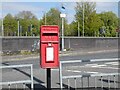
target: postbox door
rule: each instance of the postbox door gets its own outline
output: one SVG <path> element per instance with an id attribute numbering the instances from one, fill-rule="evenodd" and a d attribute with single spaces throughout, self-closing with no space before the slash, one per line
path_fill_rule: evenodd
<path id="1" fill-rule="evenodd" d="M 42 50 L 41 57 L 41 67 L 44 68 L 57 68 L 59 65 L 59 57 L 58 59 L 59 53 L 58 52 L 59 48 L 57 42 L 56 44 L 52 44 L 52 46 L 48 46 L 48 45 L 49 44 L 45 43 L 41 45 L 41 50 L 42 48 L 41 52 Z"/>

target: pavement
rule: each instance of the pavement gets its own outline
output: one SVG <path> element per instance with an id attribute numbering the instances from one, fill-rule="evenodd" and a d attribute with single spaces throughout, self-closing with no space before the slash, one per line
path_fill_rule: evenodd
<path id="1" fill-rule="evenodd" d="M 110 52 L 116 52 L 119 50 L 117 49 L 85 49 L 87 50 L 83 49 L 85 50 L 71 51 L 59 51 L 59 55 L 60 57 L 63 56 L 72 56 L 79 55 L 83 55 L 88 54 L 86 55 L 90 54 L 99 53 L 103 53 L 107 52 L 105 53 Z M 32 59 L 36 59 L 40 57 L 40 55 L 38 54 L 32 54 L 30 55 L 12 55 L 2 56 L 2 60 L 3 62 L 6 61 L 14 61 L 21 60 Z"/>

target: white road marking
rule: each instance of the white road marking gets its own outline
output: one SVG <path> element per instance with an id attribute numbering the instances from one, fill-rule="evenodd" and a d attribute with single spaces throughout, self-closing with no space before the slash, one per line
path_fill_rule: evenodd
<path id="1" fill-rule="evenodd" d="M 117 62 L 108 62 L 106 63 L 102 64 L 104 65 L 92 64 L 87 64 L 84 66 L 89 67 L 98 68 L 111 69 L 118 69 L 120 68 L 110 67 L 107 65 L 119 65 L 119 63 Z"/>
<path id="2" fill-rule="evenodd" d="M 93 67 L 104 67 L 108 65 L 93 65 L 95 66 L 90 66 Z"/>
<path id="3" fill-rule="evenodd" d="M 114 60 L 120 61 L 120 58 L 111 58 L 107 59 L 108 58 L 104 59 L 93 59 L 89 60 L 92 62 L 96 62 L 109 61 L 116 61 Z"/>
<path id="4" fill-rule="evenodd" d="M 53 71 L 59 71 L 59 69 L 50 69 Z"/>
<path id="5" fill-rule="evenodd" d="M 108 67 L 96 67 L 99 68 L 110 69 L 120 69 L 120 68 Z"/>
<path id="6" fill-rule="evenodd" d="M 85 72 L 87 73 L 91 73 L 96 74 L 100 72 Z"/>
<path id="7" fill-rule="evenodd" d="M 99 64 L 87 64 L 84 66 L 89 66 L 87 67 L 91 66 L 95 66 Z"/>
<path id="8" fill-rule="evenodd" d="M 111 52 L 116 51 L 118 51 L 118 49 L 113 49 L 115 50 L 103 50 L 97 51 L 93 51 L 87 52 L 91 54 L 94 53 L 99 53 L 108 52 L 113 51 Z"/>
<path id="9" fill-rule="evenodd" d="M 76 70 L 67 70 L 65 71 L 71 72 L 80 73 L 82 71 Z"/>
<path id="10" fill-rule="evenodd" d="M 111 65 L 119 65 L 119 63 L 117 62 L 109 62 L 104 64 Z"/>
<path id="11" fill-rule="evenodd" d="M 82 71 L 76 70 L 66 70 L 69 72 L 73 72 L 78 73 L 82 72 Z M 89 73 L 93 74 L 91 73 L 96 74 L 100 72 L 93 72 L 87 71 L 83 71 L 84 73 Z"/>

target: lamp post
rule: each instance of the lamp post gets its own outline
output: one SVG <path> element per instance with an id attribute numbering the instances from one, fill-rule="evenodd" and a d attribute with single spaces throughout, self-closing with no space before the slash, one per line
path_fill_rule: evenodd
<path id="1" fill-rule="evenodd" d="M 84 36 L 84 1 L 83 3 L 83 38 Z"/>
<path id="2" fill-rule="evenodd" d="M 66 16 L 66 14 L 61 13 L 60 16 L 62 19 L 62 51 L 64 51 L 64 19 Z"/>
<path id="3" fill-rule="evenodd" d="M 19 19 L 17 20 L 18 22 L 18 38 L 19 36 Z"/>
<path id="4" fill-rule="evenodd" d="M 30 29 L 31 33 L 31 36 L 33 36 L 32 25 L 31 23 L 30 27 L 31 31 Z"/>
<path id="5" fill-rule="evenodd" d="M 4 17 L 3 19 L 3 14 L 1 14 L 2 16 L 2 29 L 1 27 L 2 31 L 2 36 L 4 36 L 4 28 L 3 21 Z M 1 13 L 3 13 L 3 10 L 1 10 Z M 2 6 L 2 5 L 1 4 L 1 6 Z"/>
<path id="6" fill-rule="evenodd" d="M 62 8 L 61 6 L 63 12 L 60 14 L 60 16 L 62 19 L 62 51 L 64 51 L 64 19 L 66 16 L 65 11 L 64 13 L 65 9 L 65 8 L 62 4 Z"/>
<path id="7" fill-rule="evenodd" d="M 20 36 L 22 36 L 22 26 L 20 24 Z"/>
<path id="8" fill-rule="evenodd" d="M 0 3 L 1 9 L 0 8 L 2 18 L 1 22 L 2 26 L 1 27 L 2 31 L 1 32 L 1 36 L 4 36 L 4 28 L 3 21 L 4 17 L 3 16 L 2 3 Z"/>
<path id="9" fill-rule="evenodd" d="M 45 26 L 46 24 L 46 12 L 45 14 Z"/>
<path id="10" fill-rule="evenodd" d="M 2 36 L 4 36 L 4 28 L 3 21 L 3 17 L 2 19 Z"/>
<path id="11" fill-rule="evenodd" d="M 78 38 L 80 36 L 79 29 L 79 21 L 78 24 Z"/>
<path id="12" fill-rule="evenodd" d="M 43 16 L 45 16 L 44 23 L 45 26 L 47 22 L 46 13 L 45 11 L 41 11 L 43 12 Z"/>

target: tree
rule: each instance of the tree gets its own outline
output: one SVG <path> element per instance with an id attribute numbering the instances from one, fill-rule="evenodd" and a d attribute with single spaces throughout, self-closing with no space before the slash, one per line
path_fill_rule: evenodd
<path id="1" fill-rule="evenodd" d="M 83 21 L 84 23 L 84 31 L 86 32 L 84 32 L 86 36 L 91 36 L 94 32 L 93 27 L 91 27 L 92 24 L 96 25 L 94 24 L 96 23 L 93 23 L 96 22 L 100 21 L 99 20 L 99 18 L 100 17 L 96 16 L 96 12 L 95 7 L 96 7 L 96 3 L 92 2 L 77 2 L 76 5 L 75 9 L 76 13 L 75 18 L 77 23 L 78 21 L 80 24 L 80 33 L 82 33 L 83 27 Z M 91 22 L 89 19 L 94 19 L 94 20 L 94 22 L 93 22 L 93 20 L 91 25 L 89 25 Z M 93 18 L 97 18 L 95 19 Z"/>
<path id="2" fill-rule="evenodd" d="M 20 12 L 16 15 L 16 18 L 23 19 L 28 19 L 26 20 L 31 19 L 36 16 L 30 11 L 22 11 Z"/>
<path id="3" fill-rule="evenodd" d="M 61 13 L 58 9 L 54 8 L 51 8 L 43 17 L 42 21 L 40 21 L 41 24 L 39 25 L 45 25 L 45 19 L 46 21 L 46 25 L 58 25 L 60 29 L 60 37 L 61 35 L 61 30 L 62 22 L 62 18 L 60 18 L 60 13 Z M 64 33 L 66 36 L 66 32 L 68 28 L 67 20 L 65 18 L 64 21 Z"/>
<path id="4" fill-rule="evenodd" d="M 44 25 L 45 23 L 45 18 L 46 20 L 46 24 L 49 25 L 60 25 L 60 20 L 61 22 L 60 15 L 60 11 L 59 10 L 55 8 L 51 8 L 44 16 L 43 19 Z"/>
<path id="5" fill-rule="evenodd" d="M 4 26 L 4 35 L 7 36 L 13 36 L 17 34 L 17 22 L 14 17 L 10 14 L 7 14 L 4 18 L 3 24 Z"/>
<path id="6" fill-rule="evenodd" d="M 21 33 L 22 31 L 22 36 L 25 36 L 26 34 L 26 32 L 29 36 L 33 35 L 37 36 L 35 35 L 39 35 L 39 21 L 33 13 L 29 11 L 21 11 L 23 12 L 19 12 L 15 17 L 17 21 L 18 18 L 20 22 L 20 24 L 22 28 Z"/>
<path id="7" fill-rule="evenodd" d="M 117 15 L 110 11 L 108 12 L 104 12 L 99 15 L 101 20 L 104 22 L 104 25 L 106 29 L 106 31 L 105 35 L 108 36 L 116 36 L 116 30 L 118 26 L 118 17 L 116 16 Z"/>
<path id="8" fill-rule="evenodd" d="M 73 21 L 72 23 L 67 26 L 69 28 L 65 30 L 65 35 L 68 36 L 77 36 L 77 31 L 78 33 L 77 28 L 77 22 Z"/>
<path id="9" fill-rule="evenodd" d="M 40 25 L 39 20 L 35 17 L 34 16 L 31 20 L 32 28 L 33 33 L 35 36 L 39 36 L 40 32 L 39 34 L 40 29 L 39 31 L 40 27 L 39 29 Z"/>
<path id="10" fill-rule="evenodd" d="M 87 22 L 89 22 L 85 24 L 87 25 L 89 29 L 86 33 L 87 35 L 92 36 L 99 36 L 99 32 L 100 26 L 101 28 L 104 24 L 102 20 L 100 18 L 98 14 L 95 13 L 97 12 L 92 12 L 94 13 L 91 13 L 90 17 L 89 15 Z"/>

